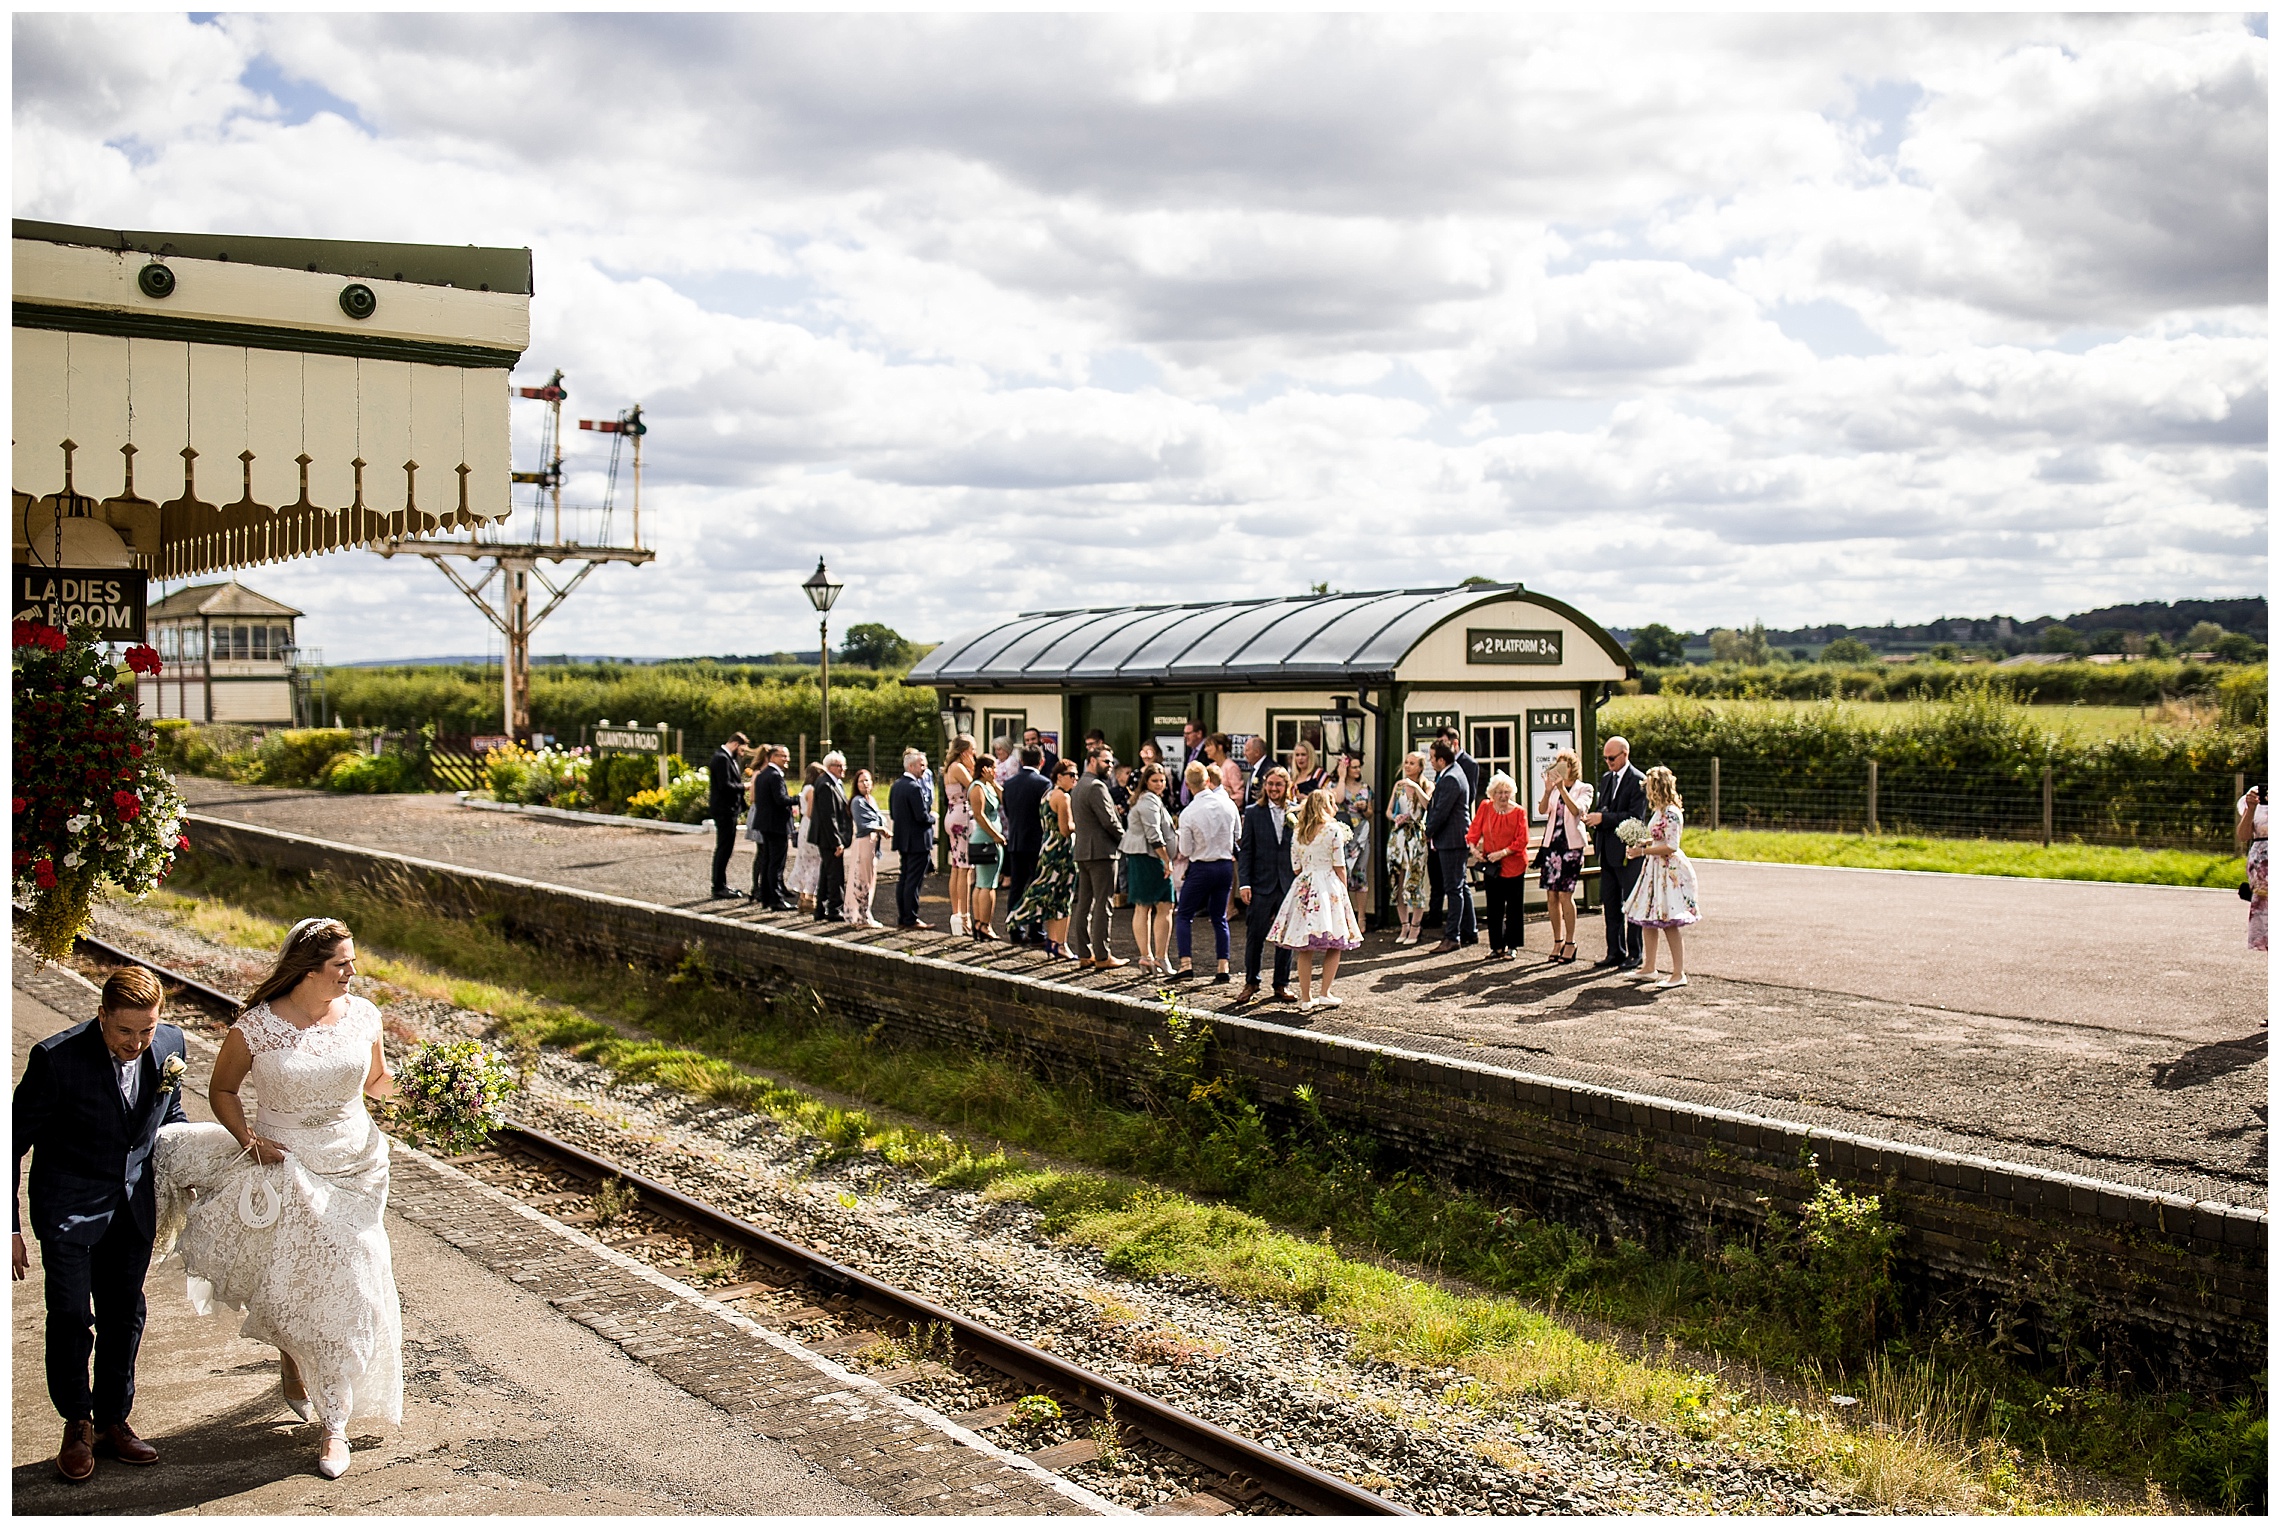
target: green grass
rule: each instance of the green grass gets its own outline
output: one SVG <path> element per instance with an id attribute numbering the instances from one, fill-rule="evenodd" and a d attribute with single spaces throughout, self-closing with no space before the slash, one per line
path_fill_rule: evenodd
<path id="1" fill-rule="evenodd" d="M 2074 844 L 2049 846 L 2000 840 L 1958 840 L 1877 835 L 1709 829 L 1688 825 L 1686 851 L 1696 858 L 1844 867 L 1946 872 L 1975 875 L 2231 888 L 2242 880 L 2246 868 L 2242 857 L 2182 850 L 2144 850 Z"/>
<path id="2" fill-rule="evenodd" d="M 805 988 L 763 1000 L 718 989 L 698 950 L 672 975 L 538 951 L 400 898 L 193 862 L 159 900 L 210 937 L 251 948 L 274 948 L 287 922 L 321 908 L 352 923 L 366 970 L 380 980 L 490 1015 L 506 1044 L 557 1046 L 616 1072 L 771 1116 L 821 1141 L 827 1157 L 870 1151 L 946 1187 L 980 1188 L 1038 1206 L 1053 1233 L 1099 1247 L 1111 1266 L 1140 1277 L 1177 1271 L 1239 1295 L 1312 1311 L 1349 1329 L 1360 1352 L 1464 1373 L 1463 1395 L 1493 1413 L 1519 1395 L 1568 1396 L 1787 1462 L 1885 1508 L 2035 1511 L 2096 1506 L 2046 1466 L 2051 1458 L 2127 1480 L 2158 1480 L 2211 1501 L 2263 1501 L 2261 1394 L 2221 1405 L 2176 1395 L 2124 1396 L 2076 1375 L 2062 1385 L 1989 1360 L 1974 1340 L 1909 1337 L 1890 1321 L 1887 1238 L 1874 1199 L 1823 1191 L 1823 1213 L 1749 1244 L 1660 1257 L 1631 1242 L 1603 1242 L 1407 1173 L 1374 1171 L 1370 1141 L 1331 1129 L 1303 1094 L 1296 1121 L 1273 1123 L 1207 1069 L 1208 1027 L 1179 1019 L 1134 1080 L 1140 1102 L 1077 1083 L 1047 1083 L 1001 1056 L 892 1047 L 836 1022 Z M 1846 1418 L 1727 1381 L 1678 1360 L 1678 1346 L 1766 1363 L 1818 1395 L 1840 1383 L 1865 1404 Z M 1558 1315 L 1568 1311 L 1646 1336 L 1644 1359 L 1578 1333 Z M 797 1083 L 918 1117 L 908 1126 L 804 1091 Z M 1388 1257 L 1471 1285 L 1465 1293 L 1380 1265 Z"/>
<path id="3" fill-rule="evenodd" d="M 2188 731 L 2214 725 L 2218 714 L 2214 701 L 2202 703 L 2178 702 L 2145 706 L 2072 704 L 2029 705 L 2020 709 L 2033 724 L 2055 735 L 2089 743 L 2151 730 Z M 1855 724 L 1871 728 L 1920 724 L 1935 718 L 1945 702 L 1933 700 L 1868 701 L 1838 701 L 1836 709 Z M 1623 730 L 1668 700 L 1665 696 L 1630 695 L 1611 698 L 1600 713 L 1599 734 Z M 1720 711 L 1755 712 L 1816 711 L 1830 704 L 1820 700 L 1685 698 L 1686 703 Z"/>

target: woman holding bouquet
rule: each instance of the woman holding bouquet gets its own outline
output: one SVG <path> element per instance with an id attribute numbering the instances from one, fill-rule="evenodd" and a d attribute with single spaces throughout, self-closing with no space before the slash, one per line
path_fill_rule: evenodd
<path id="1" fill-rule="evenodd" d="M 208 1099 L 219 1123 L 170 1126 L 161 1132 L 156 1155 L 160 1244 L 180 1242 L 192 1305 L 204 1315 L 216 1304 L 244 1312 L 242 1335 L 279 1348 L 282 1402 L 298 1416 L 322 1424 L 318 1472 L 335 1479 L 349 1467 L 347 1425 L 357 1417 L 401 1421 L 401 1317 L 383 1216 L 389 1185 L 389 1142 L 370 1117 L 366 1102 L 392 1092 L 377 1008 L 349 991 L 357 956 L 349 929 L 334 919 L 310 918 L 294 926 L 271 971 L 238 1015 L 213 1067 Z M 249 1125 L 239 1091 L 250 1076 L 260 1108 Z"/>
<path id="2" fill-rule="evenodd" d="M 1671 974 L 1655 986 L 1660 990 L 1686 986 L 1681 929 L 1700 920 L 1695 869 L 1682 851 L 1683 805 L 1671 770 L 1658 765 L 1646 773 L 1644 784 L 1650 814 L 1643 837 L 1635 843 L 1626 836 L 1626 858 L 1645 861 L 1622 910 L 1628 922 L 1643 928 L 1642 981 L 1653 977 L 1656 969 L 1658 934 L 1668 934 L 1671 957 Z"/>

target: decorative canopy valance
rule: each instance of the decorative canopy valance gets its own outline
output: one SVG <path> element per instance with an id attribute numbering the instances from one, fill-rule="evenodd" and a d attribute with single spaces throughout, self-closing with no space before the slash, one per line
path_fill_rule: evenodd
<path id="1" fill-rule="evenodd" d="M 529 252 L 121 232 L 17 221 L 14 240 L 12 540 L 18 561 L 62 564 L 136 566 L 169 580 L 495 520 L 509 512 L 508 374 L 528 342 Z"/>

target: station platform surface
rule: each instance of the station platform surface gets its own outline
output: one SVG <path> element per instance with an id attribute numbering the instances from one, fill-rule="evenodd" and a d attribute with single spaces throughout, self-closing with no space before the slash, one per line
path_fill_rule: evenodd
<path id="1" fill-rule="evenodd" d="M 237 1313 L 197 1317 L 187 1302 L 179 1262 L 155 1264 L 145 1285 L 149 1312 L 132 1423 L 163 1455 L 157 1465 L 135 1469 L 101 1457 L 89 1482 L 64 1483 L 52 1467 L 62 1430 L 44 1384 L 42 1275 L 36 1238 L 30 1277 L 13 1285 L 13 1512 L 20 1514 L 121 1513 L 516 1515 L 873 1515 L 900 1512 L 1072 1511 L 1067 1501 L 1035 1500 L 1034 1480 L 975 1499 L 965 1480 L 923 1482 L 852 1457 L 851 1433 L 910 1433 L 909 1426 L 845 1418 L 827 1440 L 817 1428 L 796 1442 L 761 1432 L 559 1308 L 528 1268 L 535 1251 L 553 1283 L 576 1281 L 610 1292 L 572 1236 L 506 1213 L 449 1170 L 398 1154 L 387 1224 L 403 1312 L 405 1387 L 403 1424 L 352 1423 L 352 1469 L 334 1482 L 314 1472 L 318 1433 L 282 1406 L 275 1350 L 239 1337 Z M 14 1073 L 20 1078 L 29 1045 L 92 1014 L 94 989 L 70 971 L 29 972 L 20 949 L 12 998 Z M 217 1045 L 193 1031 L 184 1106 L 194 1119 L 210 1119 L 203 1087 Z M 644 1285 L 627 1291 L 650 1321 L 673 1300 Z M 961 1464 L 970 1475 L 1008 1478 L 1002 1462 L 977 1456 Z M 732 1365 L 749 1402 L 756 1361 L 739 1353 Z M 694 1327 L 718 1322 L 690 1301 L 673 1319 Z M 829 1465 L 801 1457 L 816 1440 L 828 1442 Z M 504 1245 L 500 1225 L 519 1235 L 520 1245 Z"/>
<path id="2" fill-rule="evenodd" d="M 1344 961 L 1337 988 L 1343 1006 L 1303 1017 L 1269 1005 L 1252 1012 L 1327 1032 L 2166 1191 L 2260 1208 L 2266 1204 L 2268 958 L 2245 947 L 2245 908 L 2230 891 L 1698 861 L 1705 921 L 1687 933 L 1688 988 L 1651 993 L 1630 977 L 1590 969 L 1605 947 L 1598 915 L 1584 915 L 1575 965 L 1552 965 L 1544 923 L 1533 921 L 1518 960 L 1484 964 L 1480 948 L 1439 956 L 1376 932 Z M 346 797 L 186 778 L 178 783 L 197 811 L 283 830 L 723 916 L 814 928 L 812 921 L 707 898 L 712 837 L 466 809 L 449 796 Z M 921 906 L 932 933 L 851 935 L 919 953 L 1146 996 L 1155 984 L 1132 970 L 1082 974 L 1024 950 L 948 938 L 943 878 L 935 875 Z M 1191 1002 L 1220 1007 L 1231 988 L 1189 984 Z M 892 923 L 894 879 L 883 876 L 873 913 Z M 740 840 L 729 882 L 749 884 L 751 846 Z M 1128 912 L 1114 917 L 1114 950 L 1131 955 Z M 1199 969 L 1211 967 L 1209 927 L 1198 920 Z M 1244 948 L 1238 919 L 1233 954 L 1239 982 Z"/>

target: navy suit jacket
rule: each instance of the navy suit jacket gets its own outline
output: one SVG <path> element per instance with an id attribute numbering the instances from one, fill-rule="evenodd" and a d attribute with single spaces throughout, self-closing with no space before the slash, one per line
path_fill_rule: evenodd
<path id="1" fill-rule="evenodd" d="M 1040 809 L 1051 788 L 1051 782 L 1047 775 L 1032 767 L 1024 766 L 1002 785 L 1001 791 L 1007 850 L 1018 853 L 1041 851 L 1043 841 Z"/>
<path id="2" fill-rule="evenodd" d="M 760 768 L 754 782 L 753 823 L 763 836 L 783 838 L 790 834 L 793 803 L 787 789 L 783 770 L 772 762 Z"/>
<path id="3" fill-rule="evenodd" d="M 715 822 L 733 824 L 742 809 L 743 779 L 740 763 L 727 744 L 722 744 L 708 760 L 708 804 Z"/>
<path id="4" fill-rule="evenodd" d="M 1437 776 L 1425 823 L 1428 843 L 1438 851 L 1465 849 L 1471 816 L 1471 796 L 1468 777 L 1459 760 L 1444 770 Z"/>
<path id="5" fill-rule="evenodd" d="M 159 1023 L 150 1048 L 140 1060 L 136 1104 L 131 1111 L 120 1096 L 115 1068 L 96 1021 L 89 1020 L 33 1045 L 14 1097 L 15 1176 L 12 1185 L 12 1230 L 22 1232 L 21 1182 L 24 1153 L 31 1150 L 30 1201 L 32 1229 L 42 1241 L 92 1246 L 103 1238 L 116 1214 L 125 1208 L 145 1241 L 155 1234 L 156 1209 L 150 1159 L 159 1126 L 186 1122 L 179 1083 L 162 1097 L 160 1067 L 169 1056 L 187 1060 L 183 1033 L 174 1025 Z"/>
<path id="6" fill-rule="evenodd" d="M 1277 908 L 1296 878 L 1290 853 L 1296 813 L 1295 805 L 1286 809 L 1281 834 L 1275 832 L 1270 805 L 1263 801 L 1244 810 L 1237 861 L 1238 885 L 1251 891 L 1253 909 Z"/>
<path id="7" fill-rule="evenodd" d="M 895 779 L 891 787 L 889 803 L 895 848 L 902 854 L 923 853 L 932 847 L 934 825 L 929 794 L 923 785 L 906 771 Z"/>

